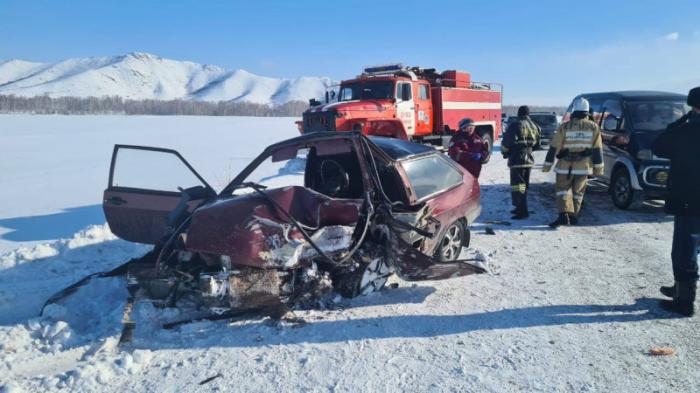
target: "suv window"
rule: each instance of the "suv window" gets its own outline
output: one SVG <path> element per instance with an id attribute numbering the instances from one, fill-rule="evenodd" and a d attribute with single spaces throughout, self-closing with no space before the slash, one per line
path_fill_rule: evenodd
<path id="1" fill-rule="evenodd" d="M 440 154 L 431 154 L 429 156 L 403 162 L 402 164 L 415 195 L 416 199 L 420 200 L 428 196 L 448 189 L 458 184 L 462 181 L 462 174 L 450 164 L 444 156 Z"/>
<path id="2" fill-rule="evenodd" d="M 683 101 L 669 101 L 656 100 L 652 101 L 635 101 L 626 103 L 629 111 L 630 118 L 635 131 L 648 131 L 663 130 L 671 123 L 677 120 L 687 112 L 688 108 Z"/>
<path id="3" fill-rule="evenodd" d="M 555 115 L 543 114 L 531 114 L 530 116 L 531 120 L 541 127 L 547 127 L 556 126 L 557 122 L 557 119 Z"/>

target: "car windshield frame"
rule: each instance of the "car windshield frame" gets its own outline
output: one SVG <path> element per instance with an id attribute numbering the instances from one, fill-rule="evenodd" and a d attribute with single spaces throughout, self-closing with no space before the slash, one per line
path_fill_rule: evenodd
<path id="1" fill-rule="evenodd" d="M 234 192 L 244 183 L 255 170 L 269 158 L 280 152 L 289 151 L 293 149 L 297 152 L 302 149 L 315 147 L 317 150 L 319 145 L 327 145 L 323 149 L 325 154 L 329 155 L 344 152 L 340 150 L 335 151 L 331 145 L 335 143 L 339 145 L 346 144 L 350 148 L 349 152 L 353 153 L 358 159 L 361 171 L 364 171 L 361 155 L 360 147 L 351 135 L 336 134 L 332 136 L 315 137 L 309 138 L 304 136 L 285 141 L 269 146 L 252 161 L 241 171 L 219 192 L 218 196 L 235 196 Z M 361 176 L 365 189 L 370 186 L 366 183 L 365 176 Z M 283 160 L 291 157 L 288 152 L 285 152 Z"/>
<path id="2" fill-rule="evenodd" d="M 369 81 L 360 81 L 343 84 L 340 88 L 338 98 L 338 102 L 344 102 L 357 100 L 382 99 L 393 99 L 395 90 L 395 80 L 371 80 Z M 352 97 L 346 97 L 344 93 L 349 88 L 352 93 Z M 380 96 L 371 93 L 378 92 L 383 91 Z M 381 90 L 374 87 L 381 87 Z"/>
<path id="3" fill-rule="evenodd" d="M 631 129 L 637 132 L 657 132 L 665 129 L 671 123 L 677 120 L 685 114 L 689 112 L 690 108 L 687 104 L 684 99 L 667 99 L 653 98 L 655 99 L 633 100 L 629 100 L 625 102 L 625 112 L 631 124 Z M 671 116 L 664 118 L 659 110 L 664 105 L 671 107 Z M 641 114 L 641 108 L 646 105 L 645 114 Z"/>

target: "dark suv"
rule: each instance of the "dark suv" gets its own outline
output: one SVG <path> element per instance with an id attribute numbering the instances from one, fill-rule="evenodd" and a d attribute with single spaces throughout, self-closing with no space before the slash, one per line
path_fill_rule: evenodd
<path id="1" fill-rule="evenodd" d="M 540 127 L 541 131 L 540 137 L 536 144 L 536 148 L 549 145 L 550 142 L 558 126 L 558 120 L 555 112 L 531 112 L 530 115 L 531 120 L 537 124 Z"/>
<path id="2" fill-rule="evenodd" d="M 622 209 L 639 206 L 646 199 L 665 199 L 667 192 L 666 185 L 670 167 L 670 161 L 653 155 L 651 146 L 656 137 L 672 122 L 678 119 L 690 109 L 686 104 L 686 96 L 674 93 L 651 91 L 622 91 L 616 92 L 582 94 L 574 98 L 584 97 L 588 100 L 594 112 L 594 116 L 601 129 L 603 139 L 605 172 L 601 179 L 608 184 L 612 200 L 615 206 Z M 572 110 L 573 100 L 564 117 L 564 121 L 568 120 Z"/>

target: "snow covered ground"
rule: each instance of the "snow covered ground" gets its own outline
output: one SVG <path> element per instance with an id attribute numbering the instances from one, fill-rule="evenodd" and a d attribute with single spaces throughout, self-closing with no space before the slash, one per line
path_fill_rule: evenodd
<path id="1" fill-rule="evenodd" d="M 530 220 L 508 224 L 510 205 L 507 167 L 497 153 L 481 174 L 483 215 L 472 229 L 472 243 L 463 256 L 485 255 L 491 273 L 443 281 L 411 284 L 395 280 L 399 287 L 351 300 L 339 299 L 324 310 L 297 312 L 306 324 L 276 323 L 266 320 L 191 323 L 169 331 L 159 328 L 158 319 L 177 316 L 174 310 L 158 310 L 147 304 L 137 305 L 134 315 L 138 323 L 133 344 L 124 350 L 115 347 L 126 290 L 121 278 L 100 279 L 81 289 L 65 304 L 48 307 L 44 318 L 37 318 L 40 307 L 51 293 L 90 273 L 105 270 L 145 251 L 144 247 L 116 239 L 104 225 L 100 205 L 113 143 L 160 145 L 177 149 L 216 187 L 220 187 L 267 144 L 297 134 L 292 119 L 168 117 L 122 117 L 0 116 L 0 341 L 0 385 L 7 391 L 282 391 L 442 391 L 700 392 L 700 349 L 696 319 L 677 319 L 656 307 L 658 286 L 671 281 L 669 260 L 672 222 L 659 206 L 647 205 L 639 212 L 616 211 L 603 190 L 590 189 L 580 227 L 550 230 L 544 225 L 554 217 L 552 175 L 533 171 Z M 649 356 L 650 347 L 671 346 L 677 354 L 666 357 Z M 491 226 L 496 235 L 484 233 Z"/>

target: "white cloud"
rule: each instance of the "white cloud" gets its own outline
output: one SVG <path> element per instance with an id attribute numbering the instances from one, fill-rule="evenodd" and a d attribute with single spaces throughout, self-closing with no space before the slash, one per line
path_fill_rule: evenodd
<path id="1" fill-rule="evenodd" d="M 679 37 L 679 33 L 677 32 L 673 32 L 663 36 L 664 41 L 665 40 L 670 41 L 677 41 Z"/>

